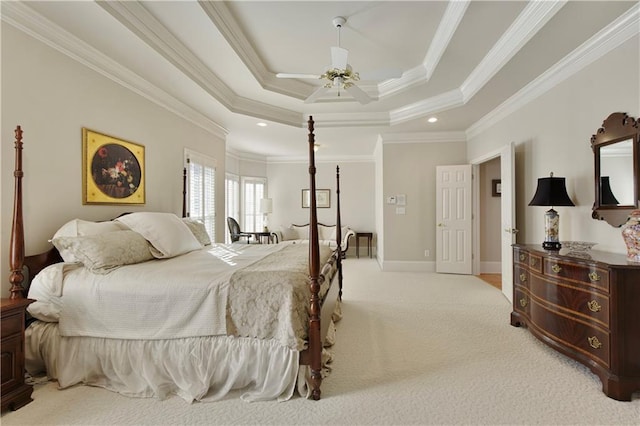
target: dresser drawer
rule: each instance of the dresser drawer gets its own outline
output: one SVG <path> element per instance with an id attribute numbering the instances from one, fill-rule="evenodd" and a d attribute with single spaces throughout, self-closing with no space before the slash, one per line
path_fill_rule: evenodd
<path id="1" fill-rule="evenodd" d="M 553 258 L 545 258 L 543 261 L 543 272 L 545 276 L 559 278 L 566 282 L 573 282 L 586 285 L 608 293 L 610 292 L 609 281 L 609 275 L 608 270 L 591 265 L 585 265 L 565 262 L 561 260 Z"/>
<path id="2" fill-rule="evenodd" d="M 569 283 L 562 282 L 542 276 L 531 274 L 529 286 L 532 297 L 537 298 L 540 302 L 565 313 L 579 317 L 586 321 L 595 323 L 608 329 L 610 325 L 610 302 L 607 296 L 587 289 L 583 286 L 573 286 Z"/>
<path id="3" fill-rule="evenodd" d="M 529 315 L 529 311 L 530 299 L 529 292 L 525 289 L 519 286 L 514 286 L 514 298 L 513 302 L 514 310 L 528 317 Z"/>
<path id="4" fill-rule="evenodd" d="M 570 348 L 608 368 L 610 367 L 610 334 L 606 331 L 600 328 L 562 314 L 537 303 L 533 298 L 530 304 L 530 318 L 532 323 L 537 327 L 543 331 L 543 334 L 559 343 L 561 346 Z"/>
<path id="5" fill-rule="evenodd" d="M 530 274 L 527 268 L 519 265 L 514 265 L 514 274 L 513 279 L 515 285 L 519 285 L 525 287 L 529 287 L 529 278 Z"/>

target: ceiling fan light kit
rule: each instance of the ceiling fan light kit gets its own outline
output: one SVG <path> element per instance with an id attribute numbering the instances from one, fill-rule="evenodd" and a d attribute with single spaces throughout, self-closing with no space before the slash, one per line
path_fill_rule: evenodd
<path id="1" fill-rule="evenodd" d="M 319 75 L 284 73 L 278 73 L 275 77 L 282 78 L 317 79 L 326 80 L 326 83 L 313 92 L 310 96 L 305 99 L 304 103 L 312 103 L 316 101 L 330 89 L 335 88 L 338 90 L 337 95 L 339 97 L 342 90 L 349 92 L 355 100 L 364 105 L 374 100 L 364 91 L 354 83 L 360 80 L 360 76 L 358 72 L 354 72 L 350 64 L 348 64 L 348 50 L 340 47 L 340 31 L 342 27 L 347 21 L 345 17 L 337 16 L 332 21 L 333 25 L 338 29 L 338 46 L 331 47 L 331 65 L 323 74 Z M 386 74 L 386 78 L 395 78 L 399 76 L 395 70 Z M 385 79 L 385 75 L 382 74 L 380 79 Z"/>

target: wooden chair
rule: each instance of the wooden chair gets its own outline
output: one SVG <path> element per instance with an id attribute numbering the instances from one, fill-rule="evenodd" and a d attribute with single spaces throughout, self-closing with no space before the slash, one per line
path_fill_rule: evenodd
<path id="1" fill-rule="evenodd" d="M 247 238 L 247 243 L 250 243 L 251 237 L 252 239 L 252 234 L 242 232 L 238 223 L 233 217 L 227 217 L 227 222 L 229 230 L 232 243 L 238 241 L 242 238 Z"/>

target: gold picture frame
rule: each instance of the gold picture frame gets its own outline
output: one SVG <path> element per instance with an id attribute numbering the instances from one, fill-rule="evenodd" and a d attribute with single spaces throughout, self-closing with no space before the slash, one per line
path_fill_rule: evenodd
<path id="1" fill-rule="evenodd" d="M 330 189 L 317 189 L 316 192 L 316 208 L 330 208 Z M 302 189 L 302 208 L 310 208 L 310 189 Z"/>
<path id="2" fill-rule="evenodd" d="M 83 204 L 145 204 L 145 146 L 94 131 L 86 128 L 82 128 L 83 194 Z"/>

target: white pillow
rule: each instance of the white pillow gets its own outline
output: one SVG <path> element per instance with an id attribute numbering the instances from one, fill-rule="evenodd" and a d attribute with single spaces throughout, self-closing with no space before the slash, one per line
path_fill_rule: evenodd
<path id="1" fill-rule="evenodd" d="M 280 231 L 281 231 L 283 241 L 289 240 L 293 240 L 298 239 L 298 235 L 296 231 L 290 227 L 281 227 Z"/>
<path id="2" fill-rule="evenodd" d="M 304 225 L 306 226 L 292 226 L 291 228 L 297 235 L 298 236 L 294 239 L 303 239 L 308 240 L 309 238 L 309 225 Z"/>
<path id="3" fill-rule="evenodd" d="M 112 270 L 124 265 L 139 263 L 153 259 L 148 241 L 138 233 L 130 230 L 123 230 L 114 232 L 74 237 L 56 237 L 52 241 L 59 251 L 71 251 L 75 257 L 81 261 L 87 269 L 96 274 L 106 274 Z"/>
<path id="4" fill-rule="evenodd" d="M 169 258 L 202 248 L 202 246 L 185 223 L 179 217 L 172 213 L 150 212 L 135 212 L 120 217 L 114 220 L 122 223 L 132 230 L 137 232 L 152 244 L 152 254 L 158 258 Z"/>
<path id="5" fill-rule="evenodd" d="M 198 241 L 204 246 L 211 245 L 211 240 L 209 235 L 204 224 L 200 221 L 189 218 L 182 218 L 182 220 L 189 228 Z"/>
<path id="6" fill-rule="evenodd" d="M 78 219 L 73 219 L 65 224 L 57 230 L 52 239 L 52 240 L 58 237 L 73 237 L 99 234 L 127 229 L 124 225 L 114 221 L 94 222 Z M 76 257 L 73 252 L 65 249 L 61 249 L 57 247 L 61 256 L 65 262 L 81 262 L 81 260 Z"/>

